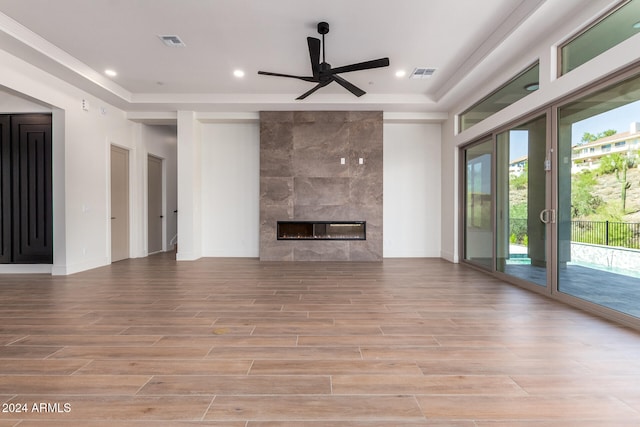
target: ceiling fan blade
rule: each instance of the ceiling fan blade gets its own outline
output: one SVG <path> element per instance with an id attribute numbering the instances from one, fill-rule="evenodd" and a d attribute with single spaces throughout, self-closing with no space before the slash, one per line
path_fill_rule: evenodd
<path id="1" fill-rule="evenodd" d="M 320 50 L 321 44 L 320 39 L 315 38 L 311 37 L 307 37 L 307 39 L 312 70 L 314 78 L 318 79 L 319 77 Z"/>
<path id="2" fill-rule="evenodd" d="M 349 72 L 369 69 L 378 68 L 389 66 L 389 58 L 382 58 L 380 59 L 372 60 L 340 67 L 330 69 L 327 73 L 334 74 Z"/>
<path id="3" fill-rule="evenodd" d="M 300 100 L 304 99 L 319 89 L 327 85 L 333 81 L 333 79 L 331 79 L 320 83 L 315 86 L 310 90 L 299 96 L 296 100 Z"/>
<path id="4" fill-rule="evenodd" d="M 258 74 L 263 75 L 282 77 L 293 78 L 305 81 L 312 82 L 318 82 L 318 78 L 315 77 L 299 76 L 285 74 L 268 72 L 262 71 L 258 71 Z"/>
<path id="5" fill-rule="evenodd" d="M 359 97 L 365 94 L 366 92 L 339 76 L 335 75 L 334 74 L 333 78 L 336 82 L 356 96 Z"/>

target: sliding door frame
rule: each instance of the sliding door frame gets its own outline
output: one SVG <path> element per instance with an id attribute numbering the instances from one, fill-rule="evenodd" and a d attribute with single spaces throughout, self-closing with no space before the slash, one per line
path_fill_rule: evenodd
<path id="1" fill-rule="evenodd" d="M 559 283 L 557 255 L 558 247 L 558 227 L 556 223 L 553 237 L 554 249 L 554 260 L 553 265 L 554 273 L 553 290 L 554 298 L 562 302 L 636 329 L 640 329 L 640 319 L 616 310 L 573 296 L 558 289 Z M 635 77 L 640 77 L 640 61 L 631 66 L 607 76 L 595 83 L 575 93 L 569 95 L 554 103 L 552 107 L 553 132 L 552 139 L 552 145 L 556 153 L 555 163 L 560 161 L 558 157 L 559 135 L 558 129 L 559 121 L 559 110 L 571 103 L 577 101 L 594 93 Z M 559 168 L 554 168 L 553 179 L 553 187 L 557 192 L 559 187 Z M 554 200 L 556 210 L 559 201 L 557 195 Z"/>
<path id="2" fill-rule="evenodd" d="M 532 119 L 546 115 L 547 121 L 547 148 L 548 156 L 551 161 L 551 172 L 546 174 L 546 206 L 557 214 L 558 206 L 559 164 L 560 160 L 558 150 L 558 112 L 563 107 L 593 93 L 636 76 L 640 76 L 640 60 L 625 69 L 612 73 L 595 83 L 542 106 L 529 114 L 520 116 L 486 134 L 480 136 L 465 144 L 459 146 L 459 204 L 462 208 L 458 223 L 459 258 L 461 263 L 515 285 L 544 295 L 569 305 L 636 329 L 640 329 L 640 319 L 630 315 L 558 291 L 558 227 L 557 220 L 548 224 L 546 230 L 547 244 L 547 286 L 543 287 L 496 270 L 496 243 L 495 239 L 497 223 L 495 216 L 497 207 L 496 192 L 496 154 L 497 135 Z M 466 150 L 474 145 L 485 141 L 490 138 L 493 142 L 492 171 L 492 219 L 494 239 L 492 269 L 487 269 L 465 259 L 466 249 L 466 196 Z"/>
<path id="3" fill-rule="evenodd" d="M 555 170 L 556 161 L 553 157 L 555 152 L 550 143 L 552 134 L 552 110 L 549 106 L 523 116 L 496 129 L 490 133 L 475 139 L 471 142 L 460 147 L 460 169 L 461 173 L 459 193 L 460 197 L 459 206 L 463 206 L 463 214 L 459 216 L 460 242 L 459 246 L 460 250 L 459 259 L 465 264 L 489 273 L 501 279 L 538 293 L 549 294 L 553 293 L 553 264 L 550 255 L 555 254 L 555 248 L 552 247 L 553 237 L 556 231 L 555 222 L 548 223 L 545 230 L 547 258 L 546 281 L 547 285 L 543 287 L 523 279 L 498 271 L 496 267 L 497 220 L 496 216 L 497 208 L 497 176 L 496 172 L 497 164 L 496 154 L 497 150 L 497 138 L 499 134 L 508 131 L 514 127 L 544 116 L 546 117 L 546 150 L 551 160 L 552 170 L 545 174 L 545 209 L 555 209 L 553 201 L 555 196 L 553 184 L 553 177 Z M 492 199 L 491 203 L 492 209 L 493 244 L 492 250 L 493 256 L 491 268 L 487 269 L 475 263 L 466 260 L 466 222 L 466 150 L 491 139 L 493 145 L 492 156 Z"/>
<path id="4" fill-rule="evenodd" d="M 460 229 L 459 238 L 460 242 L 459 247 L 461 249 L 460 258 L 464 262 L 477 268 L 483 271 L 491 272 L 495 272 L 495 266 L 496 248 L 493 244 L 491 255 L 492 261 L 491 268 L 487 269 L 484 265 L 472 261 L 466 260 L 467 250 L 467 229 L 466 224 L 467 214 L 467 171 L 466 150 L 488 142 L 492 142 L 491 163 L 491 174 L 490 185 L 492 190 L 491 209 L 491 227 L 493 231 L 493 236 L 492 240 L 495 240 L 495 230 L 496 226 L 495 211 L 495 197 L 493 190 L 495 187 L 495 172 L 496 168 L 495 157 L 495 142 L 492 134 L 488 134 L 474 140 L 474 141 L 466 145 L 460 151 L 459 161 L 460 165 L 459 169 L 462 175 L 459 181 L 460 187 L 459 196 L 459 206 L 463 206 L 463 215 L 459 216 Z"/>

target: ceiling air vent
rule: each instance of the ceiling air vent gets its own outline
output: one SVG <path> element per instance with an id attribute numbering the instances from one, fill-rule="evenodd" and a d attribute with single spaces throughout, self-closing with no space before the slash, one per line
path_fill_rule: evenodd
<path id="1" fill-rule="evenodd" d="M 429 78 L 434 74 L 435 70 L 434 68 L 415 68 L 413 72 L 411 73 L 410 78 L 413 79 L 420 79 Z"/>
<path id="2" fill-rule="evenodd" d="M 164 44 L 170 47 L 182 47 L 186 46 L 184 42 L 181 40 L 179 36 L 175 35 L 159 35 L 158 37 L 162 40 Z"/>

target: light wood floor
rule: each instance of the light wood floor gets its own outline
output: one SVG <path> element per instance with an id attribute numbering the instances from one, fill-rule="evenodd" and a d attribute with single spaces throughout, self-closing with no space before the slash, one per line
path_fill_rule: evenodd
<path id="1" fill-rule="evenodd" d="M 468 268 L 433 259 L 387 259 L 382 263 L 263 263 L 253 259 L 212 259 L 175 263 L 169 254 L 161 254 L 65 277 L 0 275 L 0 427 L 96 426 L 363 427 L 453 426 L 470 427 L 623 427 L 640 425 L 640 334 L 500 281 Z"/>

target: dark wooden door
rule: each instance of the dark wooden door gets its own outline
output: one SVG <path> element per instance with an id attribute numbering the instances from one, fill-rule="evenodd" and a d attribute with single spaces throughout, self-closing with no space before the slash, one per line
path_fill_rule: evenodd
<path id="1" fill-rule="evenodd" d="M 0 263 L 11 263 L 12 245 L 11 220 L 12 215 L 11 190 L 11 151 L 10 128 L 10 117 L 5 115 L 0 115 Z"/>
<path id="2" fill-rule="evenodd" d="M 52 170 L 52 141 L 51 116 L 44 114 L 26 114 L 20 115 L 3 116 L 0 122 L 2 129 L 1 159 L 2 167 L 2 210 L 2 255 L 0 262 L 7 263 L 53 263 Z"/>
<path id="3" fill-rule="evenodd" d="M 15 263 L 53 263 L 52 184 L 52 156 L 51 115 L 17 115 L 12 117 L 11 123 L 13 158 L 13 228 L 14 232 L 13 245 L 13 258 Z"/>

